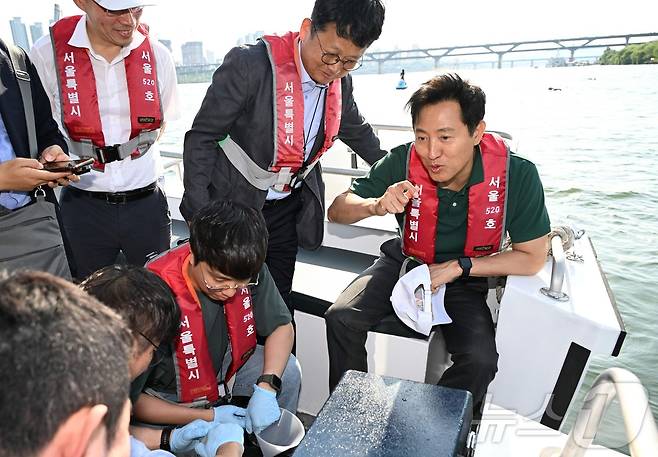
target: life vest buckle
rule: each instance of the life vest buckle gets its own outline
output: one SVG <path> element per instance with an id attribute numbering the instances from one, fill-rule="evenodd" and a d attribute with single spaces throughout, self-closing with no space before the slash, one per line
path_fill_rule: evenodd
<path id="1" fill-rule="evenodd" d="M 303 176 L 303 173 L 304 169 L 300 169 L 290 177 L 289 186 L 290 189 L 294 189 L 295 187 L 301 180 L 300 176 Z"/>
<path id="2" fill-rule="evenodd" d="M 113 145 L 107 146 L 101 148 L 95 146 L 94 151 L 97 157 L 98 162 L 102 164 L 110 163 L 121 159 L 119 150 L 120 144 Z"/>
<path id="3" fill-rule="evenodd" d="M 225 381 L 219 381 L 218 384 L 218 388 L 219 398 L 214 402 L 209 402 L 208 406 L 209 408 L 226 405 L 231 403 L 232 398 L 232 394 L 231 390 Z"/>

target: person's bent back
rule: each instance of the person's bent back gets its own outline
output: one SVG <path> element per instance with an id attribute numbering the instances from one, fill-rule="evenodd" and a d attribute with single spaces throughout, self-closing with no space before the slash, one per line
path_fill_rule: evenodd
<path id="1" fill-rule="evenodd" d="M 72 284 L 45 273 L 22 272 L 9 275 L 0 271 L 0 386 L 0 457 L 65 456 L 69 457 L 100 456 L 124 457 L 129 455 L 128 349 L 129 335 L 118 315 Z"/>

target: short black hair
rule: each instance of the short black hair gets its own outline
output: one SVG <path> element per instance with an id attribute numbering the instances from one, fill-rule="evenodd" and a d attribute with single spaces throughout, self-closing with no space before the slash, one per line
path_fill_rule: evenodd
<path id="1" fill-rule="evenodd" d="M 103 420 L 107 431 L 107 444 L 111 445 L 128 396 L 130 382 L 128 364 L 130 335 L 120 316 L 74 285 L 47 273 L 23 271 L 9 274 L 0 271 L 0 384 L 0 444 L 2 456 L 23 457 L 35 455 L 51 441 L 60 427 L 69 417 L 82 408 L 103 404 L 109 408 Z"/>
<path id="2" fill-rule="evenodd" d="M 369 47 L 381 34 L 386 9 L 380 0 L 316 0 L 312 13 L 311 19 L 316 30 L 323 30 L 328 23 L 335 23 L 337 35 L 352 42 L 360 48 Z"/>
<path id="3" fill-rule="evenodd" d="M 479 123 L 484 119 L 485 111 L 486 97 L 481 88 L 472 84 L 455 73 L 450 73 L 437 76 L 422 84 L 420 88 L 413 93 L 406 106 L 410 111 L 412 118 L 412 125 L 416 125 L 420 111 L 426 106 L 449 100 L 458 102 L 460 106 L 462 122 L 467 126 L 469 132 L 472 136 Z"/>
<path id="4" fill-rule="evenodd" d="M 246 280 L 256 277 L 264 262 L 267 250 L 268 234 L 264 218 L 260 212 L 254 209 L 233 201 L 214 201 L 201 209 L 192 219 L 190 223 L 190 246 L 196 263 L 204 261 L 212 268 L 232 278 L 239 280 Z"/>
<path id="5" fill-rule="evenodd" d="M 140 333 L 153 342 L 171 342 L 178 332 L 180 324 L 180 310 L 168 285 L 159 276 L 143 267 L 131 265 L 111 265 L 98 270 L 82 282 L 80 286 L 88 293 L 96 298 L 102 303 L 116 311 L 123 317 L 136 340 L 141 342 L 139 347 L 149 346 L 150 342 L 140 337 Z"/>

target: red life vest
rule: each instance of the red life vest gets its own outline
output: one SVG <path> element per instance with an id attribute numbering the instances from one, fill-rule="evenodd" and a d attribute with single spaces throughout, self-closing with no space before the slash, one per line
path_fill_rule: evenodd
<path id="1" fill-rule="evenodd" d="M 72 141 L 80 143 L 91 143 L 98 148 L 106 147 L 99 109 L 96 82 L 91 61 L 87 49 L 72 46 L 68 43 L 79 21 L 82 16 L 71 16 L 59 20 L 50 28 L 60 91 L 60 100 L 63 123 Z M 149 38 L 147 26 L 140 24 L 139 31 L 146 36 L 143 42 L 124 59 L 130 108 L 131 133 L 130 139 L 137 137 L 140 133 L 157 130 L 162 124 L 162 111 L 157 81 L 156 62 Z M 148 150 L 142 148 L 131 151 L 132 158 L 138 157 Z"/>
<path id="2" fill-rule="evenodd" d="M 509 151 L 501 137 L 485 132 L 480 143 L 480 148 L 484 172 L 484 181 L 469 187 L 467 229 L 464 251 L 464 255 L 471 257 L 485 256 L 499 251 L 504 243 L 506 234 L 505 227 L 506 193 L 508 171 Z M 412 142 L 408 154 L 407 180 L 420 188 L 419 196 L 410 200 L 406 208 L 403 228 L 403 251 L 405 255 L 414 257 L 428 264 L 434 263 L 439 202 L 436 183 L 423 165 Z"/>
<path id="3" fill-rule="evenodd" d="M 305 155 L 304 146 L 304 101 L 300 75 L 298 71 L 295 55 L 298 44 L 298 33 L 290 32 L 282 36 L 268 35 L 262 37 L 267 49 L 268 55 L 273 67 L 274 107 L 274 159 L 268 171 L 275 172 L 284 172 L 293 175 L 303 168 Z M 339 131 L 342 109 L 341 80 L 335 80 L 329 84 L 324 105 L 324 143 L 312 161 L 316 162 L 332 146 Z M 280 190 L 289 190 L 289 184 Z"/>
<path id="4" fill-rule="evenodd" d="M 187 270 L 191 254 L 189 242 L 164 253 L 147 263 L 147 268 L 162 278 L 172 289 L 181 312 L 181 331 L 174 343 L 177 387 L 179 401 L 185 403 L 200 400 L 206 400 L 211 403 L 217 401 L 219 397 L 217 380 L 208 346 L 200 302 L 188 276 Z M 224 302 L 224 310 L 232 353 L 232 361 L 224 379 L 227 383 L 253 353 L 257 344 L 255 325 L 249 288 L 242 288 L 231 299 Z"/>

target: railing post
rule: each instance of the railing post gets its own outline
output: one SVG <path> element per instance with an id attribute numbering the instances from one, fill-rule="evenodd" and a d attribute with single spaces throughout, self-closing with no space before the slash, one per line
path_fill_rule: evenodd
<path id="1" fill-rule="evenodd" d="M 567 294 L 562 291 L 563 284 L 566 271 L 566 258 L 560 235 L 556 234 L 551 238 L 552 262 L 552 269 L 550 287 L 540 289 L 543 294 L 558 301 L 567 301 L 569 298 Z"/>

